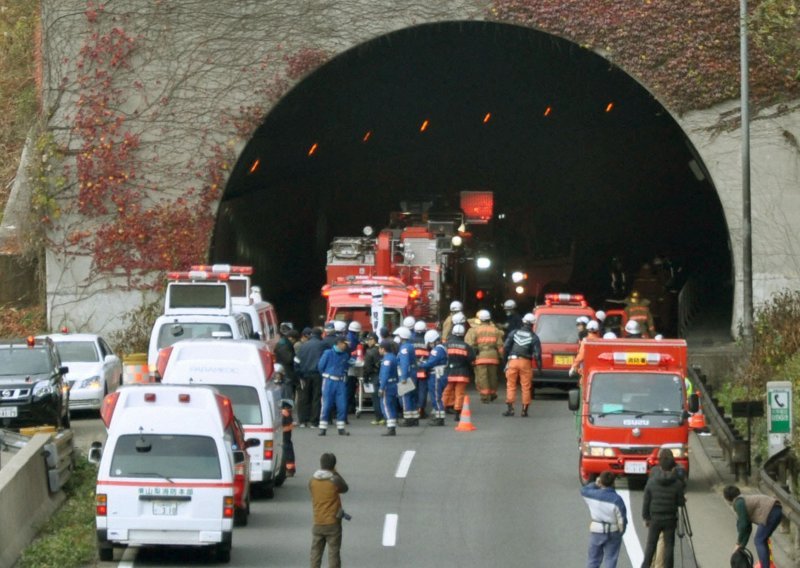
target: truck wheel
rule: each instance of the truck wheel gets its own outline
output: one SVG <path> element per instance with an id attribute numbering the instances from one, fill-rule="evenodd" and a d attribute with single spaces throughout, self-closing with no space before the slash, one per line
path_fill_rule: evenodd
<path id="1" fill-rule="evenodd" d="M 104 541 L 98 540 L 97 546 L 98 550 L 99 560 L 105 562 L 109 562 L 113 561 L 113 554 L 114 550 L 113 547 L 109 541 Z"/>
<path id="2" fill-rule="evenodd" d="M 281 463 L 279 470 L 276 475 L 274 481 L 274 487 L 281 487 L 285 481 L 287 472 L 286 466 L 286 462 L 285 457 L 283 457 Z"/>
<path id="3" fill-rule="evenodd" d="M 270 484 L 265 484 L 263 487 L 263 494 L 266 499 L 273 499 L 275 495 L 274 486 L 272 483 L 268 483 Z"/>
<path id="4" fill-rule="evenodd" d="M 216 560 L 221 563 L 229 563 L 231 559 L 231 545 L 228 543 L 221 543 L 215 546 L 214 555 Z"/>
<path id="5" fill-rule="evenodd" d="M 248 511 L 246 507 L 241 509 L 236 509 L 234 513 L 234 526 L 247 526 L 248 522 Z"/>

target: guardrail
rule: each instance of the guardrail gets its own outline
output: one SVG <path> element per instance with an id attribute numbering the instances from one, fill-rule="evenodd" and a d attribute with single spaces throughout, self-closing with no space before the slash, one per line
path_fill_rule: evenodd
<path id="1" fill-rule="evenodd" d="M 55 493 L 61 490 L 70 477 L 74 468 L 74 436 L 71 430 L 59 432 L 52 437 L 49 443 L 44 446 L 44 451 L 48 472 L 48 483 L 50 492 Z"/>
<path id="2" fill-rule="evenodd" d="M 787 448 L 771 457 L 759 471 L 758 483 L 761 490 L 777 498 L 781 503 L 783 510 L 783 527 L 791 535 L 793 546 L 794 559 L 800 558 L 800 505 L 791 491 L 797 491 L 798 470 L 797 461 Z"/>
<path id="3" fill-rule="evenodd" d="M 684 337 L 686 332 L 691 325 L 692 321 L 698 312 L 702 302 L 701 303 L 703 288 L 699 279 L 693 275 L 689 278 L 681 289 L 678 295 L 678 337 Z"/>

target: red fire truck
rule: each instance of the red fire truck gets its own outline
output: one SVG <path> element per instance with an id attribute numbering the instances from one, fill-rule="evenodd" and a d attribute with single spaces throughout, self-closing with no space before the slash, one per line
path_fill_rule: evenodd
<path id="1" fill-rule="evenodd" d="M 328 307 L 326 321 L 338 320 L 359 322 L 364 330 L 375 330 L 386 326 L 390 331 L 399 326 L 408 309 L 411 291 L 400 278 L 381 276 L 340 276 L 333 282 L 323 287 L 322 294 L 327 300 Z"/>
<path id="2" fill-rule="evenodd" d="M 569 371 L 579 348 L 576 321 L 578 317 L 583 316 L 594 319 L 595 311 L 587 303 L 582 294 L 545 294 L 545 304 L 535 308 L 534 313 L 536 320 L 534 330 L 542 343 L 542 354 L 543 370 L 541 374 L 534 377 L 534 385 L 563 386 L 574 387 L 577 379 L 569 376 Z"/>
<path id="3" fill-rule="evenodd" d="M 687 366 L 687 348 L 684 340 L 614 340 L 588 339 L 585 344 L 584 372 L 579 389 L 569 391 L 569 409 L 576 411 L 578 435 L 580 480 L 586 484 L 606 470 L 643 480 L 657 461 L 658 452 L 663 448 L 670 449 L 679 465 L 689 472 L 688 446 L 689 412 L 697 412 L 699 402 L 696 395 L 687 396 L 685 381 Z"/>

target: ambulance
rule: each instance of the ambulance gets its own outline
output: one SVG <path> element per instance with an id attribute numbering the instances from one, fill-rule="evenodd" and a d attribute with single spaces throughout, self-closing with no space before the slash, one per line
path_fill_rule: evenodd
<path id="1" fill-rule="evenodd" d="M 538 386 L 574 387 L 577 380 L 569 376 L 569 372 L 579 348 L 579 339 L 576 323 L 577 318 L 583 316 L 594 319 L 596 313 L 587 303 L 582 294 L 553 293 L 545 295 L 545 303 L 535 308 L 534 313 L 535 321 L 534 330 L 541 341 L 543 372 L 534 376 L 534 384 Z"/>
<path id="2" fill-rule="evenodd" d="M 282 445 L 282 428 L 281 409 L 282 387 L 273 380 L 274 365 L 272 354 L 264 344 L 255 340 L 224 341 L 208 340 L 186 340 L 175 344 L 160 353 L 157 367 L 164 384 L 199 384 L 212 386 L 231 400 L 236 417 L 241 421 L 247 439 L 258 439 L 258 445 L 250 448 L 250 480 L 255 489 L 271 499 L 274 495 L 274 487 L 281 486 L 286 477 L 286 465 Z"/>
<path id="3" fill-rule="evenodd" d="M 234 497 L 236 464 L 245 460 L 243 449 L 234 449 L 234 415 L 230 400 L 211 388 L 185 385 L 175 386 L 142 384 L 123 387 L 104 398 L 100 416 L 109 431 L 104 449 L 95 443 L 89 458 L 99 459 L 96 493 L 96 527 L 100 560 L 113 560 L 113 548 L 119 546 L 184 546 L 207 547 L 217 560 L 226 563 L 230 561 L 235 510 Z"/>
<path id="4" fill-rule="evenodd" d="M 687 396 L 685 381 L 687 374 L 687 348 L 685 340 L 673 339 L 657 340 L 635 339 L 586 339 L 584 369 L 579 389 L 569 390 L 568 399 L 569 408 L 576 412 L 579 456 L 578 461 L 579 476 L 582 483 L 592 482 L 603 471 L 610 470 L 619 475 L 628 476 L 639 482 L 644 481 L 650 470 L 658 461 L 658 453 L 663 448 L 670 449 L 679 466 L 689 473 L 689 413 L 698 411 L 698 395 Z"/>

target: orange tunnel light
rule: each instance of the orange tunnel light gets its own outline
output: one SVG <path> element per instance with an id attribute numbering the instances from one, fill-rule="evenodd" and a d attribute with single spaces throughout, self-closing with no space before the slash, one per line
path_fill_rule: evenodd
<path id="1" fill-rule="evenodd" d="M 257 158 L 253 163 L 249 169 L 249 173 L 254 173 L 258 170 L 260 163 L 260 159 Z"/>
<path id="2" fill-rule="evenodd" d="M 362 139 L 362 142 L 366 142 L 370 139 L 372 135 L 372 131 L 370 130 L 368 130 L 364 135 Z"/>
<path id="3" fill-rule="evenodd" d="M 420 132 L 422 132 L 426 131 L 429 125 L 429 120 L 427 119 L 425 119 L 422 123 L 420 127 Z"/>
<path id="4" fill-rule="evenodd" d="M 313 143 L 308 152 L 308 156 L 310 156 L 314 155 L 318 147 L 318 143 L 314 142 L 316 143 Z"/>
<path id="5" fill-rule="evenodd" d="M 543 115 L 546 117 L 550 115 L 552 111 L 552 107 L 548 106 L 545 110 Z"/>
<path id="6" fill-rule="evenodd" d="M 489 112 L 484 116 L 483 121 L 484 124 L 488 123 L 491 119 L 492 116 L 490 112 Z"/>
<path id="7" fill-rule="evenodd" d="M 611 112 L 611 111 L 614 107 L 614 103 L 613 102 L 609 102 L 606 107 L 605 111 L 606 113 Z"/>

